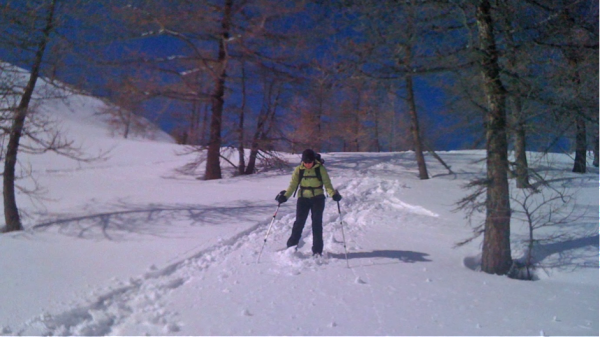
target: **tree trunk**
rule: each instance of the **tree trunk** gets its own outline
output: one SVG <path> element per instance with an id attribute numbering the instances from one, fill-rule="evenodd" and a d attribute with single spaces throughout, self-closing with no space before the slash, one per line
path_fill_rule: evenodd
<path id="1" fill-rule="evenodd" d="M 586 133 L 586 126 L 584 118 L 577 114 L 575 123 L 576 125 L 576 145 L 574 166 L 572 172 L 579 173 L 586 173 L 586 152 L 587 148 Z"/>
<path id="2" fill-rule="evenodd" d="M 416 104 L 414 94 L 413 79 L 411 75 L 406 75 L 406 82 L 408 97 L 409 110 L 409 114 L 411 118 L 411 132 L 414 144 L 414 149 L 419 171 L 419 178 L 422 180 L 429 179 L 423 152 L 423 147 L 420 135 L 420 130 L 416 108 Z"/>
<path id="3" fill-rule="evenodd" d="M 244 64 L 242 64 L 242 83 L 241 81 L 242 87 L 242 104 L 240 110 L 240 115 L 238 129 L 239 134 L 238 141 L 239 142 L 238 149 L 238 158 L 239 156 L 238 165 L 238 174 L 243 175 L 245 171 L 245 164 L 244 141 L 244 121 L 245 117 L 246 95 L 246 81 Z"/>
<path id="4" fill-rule="evenodd" d="M 587 147 L 585 119 L 581 115 L 584 111 L 576 111 L 574 121 L 576 127 L 575 142 L 575 158 L 572 172 L 579 173 L 586 173 L 586 153 Z M 578 56 L 572 51 L 567 51 L 566 54 L 570 66 L 575 70 L 572 81 L 577 93 L 575 97 L 578 97 L 580 91 L 581 79 L 578 67 L 579 67 Z"/>
<path id="5" fill-rule="evenodd" d="M 379 131 L 380 123 L 378 110 L 374 110 L 376 111 L 373 111 L 374 119 L 374 133 L 375 151 L 377 152 L 381 152 L 381 147 Z"/>
<path id="6" fill-rule="evenodd" d="M 225 3 L 223 16 L 221 24 L 223 29 L 221 38 L 219 42 L 218 63 L 215 81 L 215 85 L 212 96 L 212 113 L 210 127 L 210 139 L 208 143 L 207 160 L 205 176 L 205 180 L 217 179 L 221 179 L 220 155 L 221 141 L 222 118 L 224 102 L 224 97 L 226 74 L 227 58 L 226 44 L 229 37 L 229 33 L 231 25 L 232 10 L 233 0 L 227 0 Z"/>
<path id="7" fill-rule="evenodd" d="M 405 79 L 410 119 L 410 130 L 412 137 L 417 164 L 419 171 L 419 177 L 422 181 L 429 178 L 423 152 L 423 145 L 421 140 L 419 123 L 418 118 L 414 91 L 413 78 L 411 74 L 412 69 L 411 65 L 413 61 L 413 48 L 415 41 L 416 30 L 415 23 L 416 17 L 415 4 L 412 0 L 407 2 L 408 6 L 409 15 L 406 23 L 407 27 L 406 29 L 409 35 L 408 43 L 405 46 L 405 53 L 404 58 L 399 59 L 398 62 L 405 67 L 406 75 Z"/>
<path id="8" fill-rule="evenodd" d="M 324 83 L 319 83 L 318 107 L 317 113 L 315 117 L 316 123 L 316 131 L 317 129 L 316 138 L 316 143 L 313 148 L 317 153 L 320 152 L 323 145 L 322 120 L 324 100 Z"/>
<path id="9" fill-rule="evenodd" d="M 388 141 L 389 145 L 389 152 L 392 152 L 397 150 L 394 145 L 394 141 L 396 138 L 396 127 L 397 129 L 396 120 L 396 108 L 395 104 L 396 100 L 395 97 L 396 93 L 392 84 L 391 92 L 394 94 L 394 98 L 391 101 L 391 112 L 392 110 L 391 117 L 391 132 L 389 133 L 389 137 Z"/>
<path id="10" fill-rule="evenodd" d="M 249 157 L 248 164 L 245 171 L 246 175 L 255 173 L 256 169 L 256 161 L 260 147 L 260 141 L 266 138 L 264 130 L 264 126 L 266 122 L 269 117 L 268 113 L 259 117 L 257 128 L 253 137 L 252 145 Z"/>
<path id="11" fill-rule="evenodd" d="M 575 139 L 575 158 L 572 172 L 579 173 L 586 173 L 586 152 L 587 148 L 586 129 L 585 119 L 583 117 L 584 112 L 582 107 L 579 107 L 576 103 L 575 108 L 580 110 L 573 112 L 573 120 L 576 128 Z M 581 97 L 581 84 L 580 63 L 583 56 L 580 48 L 574 48 L 569 46 L 565 46 L 562 51 L 568 61 L 570 68 L 574 71 L 571 80 L 574 91 L 572 95 L 572 99 L 579 101 Z M 566 21 L 565 26 L 569 35 L 569 41 L 575 43 L 582 42 L 581 35 L 577 32 L 579 28 L 576 25 L 573 15 L 567 7 L 561 13 L 562 19 Z M 598 116 L 596 112 L 595 116 Z"/>
<path id="12" fill-rule="evenodd" d="M 515 156 L 515 166 L 514 177 L 516 177 L 516 184 L 517 188 L 530 188 L 528 170 L 528 165 L 526 153 L 526 131 L 525 126 L 526 122 L 522 105 L 522 99 L 517 93 L 508 98 L 510 106 L 510 126 L 509 128 L 512 132 L 512 138 Z M 517 58 L 518 42 L 515 41 L 515 36 L 514 32 L 511 28 L 513 18 L 509 16 L 503 16 L 503 29 L 507 30 L 506 38 L 506 67 L 508 72 L 518 73 L 520 71 Z M 508 83 L 513 90 L 519 92 L 522 87 L 520 81 L 516 78 L 509 77 Z M 512 173 L 509 166 L 509 173 L 511 178 L 513 177 Z M 498 10 L 507 10 L 504 6 Z M 500 6 L 508 4 L 502 3 Z"/>
<path id="13" fill-rule="evenodd" d="M 360 115 L 361 103 L 362 87 L 360 87 L 357 91 L 357 101 L 356 105 L 355 122 L 354 120 L 355 128 L 355 136 L 354 140 L 355 146 L 355 152 L 360 152 L 361 148 L 360 147 L 361 122 Z"/>
<path id="14" fill-rule="evenodd" d="M 512 264 L 510 241 L 510 211 L 509 190 L 507 173 L 508 157 L 508 147 L 506 131 L 506 92 L 500 80 L 500 71 L 499 67 L 489 0 L 480 0 L 477 7 L 476 17 L 479 33 L 482 73 L 484 81 L 484 89 L 488 103 L 486 139 L 487 165 L 487 178 L 488 182 L 486 200 L 486 215 L 482 256 L 482 271 L 487 273 L 503 275 L 508 272 Z"/>
<path id="15" fill-rule="evenodd" d="M 599 153 L 600 141 L 598 123 L 598 119 L 596 119 L 594 135 L 594 147 L 593 151 L 594 155 L 593 165 L 596 167 L 599 167 Z"/>
<path id="16" fill-rule="evenodd" d="M 252 145 L 249 158 L 248 165 L 244 174 L 253 174 L 256 169 L 256 161 L 260 148 L 260 143 L 265 144 L 264 143 L 274 123 L 274 119 L 279 101 L 280 93 L 279 88 L 277 94 L 274 102 L 272 104 L 272 94 L 275 86 L 275 82 L 272 82 L 270 87 L 265 93 L 264 100 L 265 104 L 263 104 L 264 108 L 259 116 L 255 133 L 253 137 Z"/>
<path id="17" fill-rule="evenodd" d="M 252 144 L 251 148 L 248 163 L 245 172 L 245 174 L 249 175 L 254 173 L 256 169 L 256 161 L 259 149 L 259 140 L 262 129 L 266 118 L 263 114 L 259 118 L 256 130 L 252 140 Z"/>
<path id="18" fill-rule="evenodd" d="M 522 110 L 521 99 L 517 97 L 511 98 L 512 106 L 513 131 L 514 137 L 514 145 L 516 168 L 516 184 L 517 188 L 530 188 L 528 170 L 528 165 L 526 153 L 526 138 L 525 123 L 523 119 Z"/>
<path id="19" fill-rule="evenodd" d="M 51 1 L 45 26 L 43 30 L 43 36 L 38 45 L 31 71 L 30 77 L 14 115 L 13 122 L 10 131 L 9 140 L 6 152 L 3 179 L 3 188 L 4 208 L 6 227 L 6 232 L 21 230 L 23 229 L 16 201 L 15 190 L 15 171 L 20 140 L 27 115 L 30 101 L 38 78 L 44 54 L 53 26 L 55 6 L 55 1 Z"/>
<path id="20" fill-rule="evenodd" d="M 255 140 L 252 145 L 252 146 L 249 157 L 248 164 L 245 171 L 245 174 L 249 175 L 254 173 L 256 169 L 256 161 L 259 149 L 257 140 L 256 142 Z"/>
<path id="21" fill-rule="evenodd" d="M 128 111 L 126 111 L 125 114 L 125 123 L 124 128 L 125 126 L 124 133 L 124 139 L 128 139 L 129 134 L 133 117 L 133 113 Z"/>
<path id="22" fill-rule="evenodd" d="M 209 112 L 209 104 L 203 104 L 202 107 L 203 113 L 202 122 L 202 126 L 200 138 L 197 143 L 199 145 L 203 145 L 201 146 L 207 145 L 207 141 L 206 143 L 207 138 L 209 121 L 208 122 Z"/>
<path id="23" fill-rule="evenodd" d="M 189 133 L 188 131 L 189 137 L 189 144 L 194 145 L 198 145 L 199 139 L 200 111 L 201 106 L 198 101 L 194 101 L 192 104 L 190 118 Z"/>
<path id="24" fill-rule="evenodd" d="M 360 152 L 360 119 L 359 112 L 358 110 L 355 116 L 355 128 L 354 149 L 355 152 Z"/>

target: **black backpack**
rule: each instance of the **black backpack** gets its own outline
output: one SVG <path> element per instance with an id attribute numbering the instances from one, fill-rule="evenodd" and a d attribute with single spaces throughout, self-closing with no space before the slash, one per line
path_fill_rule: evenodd
<path id="1" fill-rule="evenodd" d="M 315 160 L 320 162 L 321 165 L 324 165 L 326 160 L 322 159 L 321 154 L 317 153 L 315 155 Z"/>
<path id="2" fill-rule="evenodd" d="M 304 177 L 304 171 L 306 170 L 299 170 L 299 175 L 298 184 L 294 192 L 293 197 L 295 197 L 299 186 L 300 186 L 301 182 Z M 315 174 L 317 178 L 321 183 L 321 188 L 323 183 L 323 182 L 320 170 L 320 166 L 316 168 L 315 169 Z M 321 166 L 323 166 L 325 162 L 325 161 L 326 160 L 322 159 L 321 154 L 317 153 L 315 155 L 315 160 L 320 162 Z"/>

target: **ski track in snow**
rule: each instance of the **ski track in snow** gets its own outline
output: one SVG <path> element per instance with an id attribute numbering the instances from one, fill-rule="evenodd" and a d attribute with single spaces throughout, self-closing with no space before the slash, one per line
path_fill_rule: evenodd
<path id="1" fill-rule="evenodd" d="M 182 328 L 176 313 L 165 310 L 169 294 L 194 278 L 199 279 L 210 267 L 221 263 L 237 252 L 244 264 L 255 264 L 271 219 L 267 219 L 240 233 L 209 248 L 198 251 L 167 266 L 160 268 L 151 265 L 147 273 L 124 282 L 119 281 L 95 293 L 82 304 L 73 305 L 71 309 L 61 313 L 44 313 L 26 322 L 25 326 L 15 332 L 20 335 L 89 335 L 132 334 L 122 327 L 136 326 L 149 334 L 175 334 Z M 384 214 L 388 217 L 410 216 L 414 215 L 434 218 L 438 215 L 422 207 L 406 203 L 397 198 L 396 193 L 407 187 L 396 179 L 368 178 L 368 170 L 353 171 L 350 176 L 334 178 L 334 182 L 343 193 L 342 210 L 343 223 L 348 251 L 359 251 L 361 247 L 351 239 L 361 236 L 374 223 L 373 214 Z M 329 254 L 343 257 L 344 251 L 341 237 L 340 218 L 334 202 L 328 198 L 329 205 L 324 212 L 324 256 L 321 261 L 315 261 L 311 256 L 312 237 L 308 220 L 298 252 L 291 249 L 277 251 L 285 242 L 291 231 L 295 216 L 294 206 L 285 210 L 281 209 L 265 247 L 261 263 L 270 259 L 274 266 L 268 270 L 273 273 L 293 276 L 327 266 L 332 263 L 347 268 L 345 259 L 332 260 Z M 375 334 L 384 334 L 383 319 L 378 306 L 367 268 L 363 265 L 358 270 L 354 265 L 351 269 L 356 284 L 366 286 L 379 327 Z M 330 300 L 344 303 L 344 299 L 333 296 Z M 246 308 L 240 312 L 245 316 L 253 316 Z M 225 278 L 231 276 L 226 273 L 219 276 Z M 334 327 L 336 323 L 332 321 L 329 326 Z M 248 256 L 247 251 L 254 252 Z"/>

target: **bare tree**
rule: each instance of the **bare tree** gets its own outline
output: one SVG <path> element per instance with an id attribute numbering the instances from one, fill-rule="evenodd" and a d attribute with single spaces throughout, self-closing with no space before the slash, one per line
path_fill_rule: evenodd
<path id="1" fill-rule="evenodd" d="M 142 106 L 146 96 L 139 92 L 136 85 L 131 77 L 120 78 L 116 81 L 113 80 L 108 83 L 107 88 L 110 92 L 109 97 L 104 108 L 98 113 L 109 117 L 108 123 L 113 126 L 113 130 L 122 132 L 123 138 L 127 139 L 132 133 L 146 136 L 150 133 L 154 126 L 141 116 Z"/>
<path id="2" fill-rule="evenodd" d="M 38 78 L 40 74 L 40 70 L 45 52 L 55 23 L 55 18 L 56 0 L 51 0 L 43 6 L 45 10 L 43 14 L 45 20 L 41 30 L 41 35 L 39 38 L 35 52 L 35 57 L 31 66 L 31 72 L 27 83 L 12 117 L 12 126 L 10 127 L 8 144 L 6 150 L 3 178 L 4 214 L 5 212 L 6 230 L 9 232 L 23 229 L 16 201 L 15 192 L 15 171 L 20 141 L 27 116 L 29 111 L 29 107 Z M 5 8 L 5 10 L 10 10 L 10 8 Z"/>
<path id="3" fill-rule="evenodd" d="M 238 174 L 243 175 L 246 169 L 245 156 L 245 151 L 244 144 L 245 146 L 244 128 L 246 108 L 246 103 L 248 98 L 247 94 L 246 85 L 246 78 L 245 65 L 243 61 L 241 64 L 241 90 L 242 100 L 240 108 L 240 115 L 238 125 Z"/>
<path id="4" fill-rule="evenodd" d="M 417 89 L 415 83 L 434 74 L 439 74 L 470 66 L 472 62 L 464 42 L 464 32 L 470 28 L 459 23 L 462 12 L 455 4 L 439 1 L 407 1 L 403 2 L 393 1 L 353 0 L 355 1 L 333 1 L 339 8 L 346 23 L 352 27 L 361 27 L 357 31 L 342 48 L 350 55 L 348 62 L 354 65 L 352 78 L 369 79 L 392 84 L 397 88 L 398 97 L 403 99 L 407 107 L 406 111 L 410 117 L 409 130 L 412 140 L 412 144 L 421 179 L 429 179 L 424 153 L 423 136 L 427 134 L 420 122 L 418 98 L 421 93 Z"/>
<path id="5" fill-rule="evenodd" d="M 567 131 L 572 131 L 575 146 L 575 154 L 573 172 L 582 173 L 586 171 L 586 152 L 589 146 L 588 137 L 593 137 L 589 131 L 589 125 L 594 125 L 597 130 L 598 96 L 597 86 L 598 80 L 598 3 L 593 1 L 550 1 L 542 0 L 538 1 L 526 0 L 532 9 L 542 14 L 545 18 L 535 25 L 536 31 L 535 43 L 546 50 L 546 58 L 549 53 L 556 61 L 552 63 L 553 67 L 546 71 L 545 81 L 539 83 L 535 98 L 547 106 L 554 115 L 556 129 L 552 132 L 559 137 L 563 137 Z M 569 128 L 561 128 L 566 123 Z"/>
<path id="6" fill-rule="evenodd" d="M 218 56 L 214 72 L 214 85 L 211 97 L 212 110 L 210 128 L 210 135 L 208 143 L 207 158 L 205 177 L 206 180 L 221 178 L 220 156 L 221 142 L 222 119 L 224 102 L 225 87 L 225 83 L 227 75 L 227 66 L 228 58 L 227 43 L 230 37 L 232 21 L 233 0 L 226 0 L 222 10 L 221 26 L 222 30 L 219 39 Z"/>
<path id="7" fill-rule="evenodd" d="M 506 113 L 506 91 L 500 79 L 500 68 L 498 62 L 498 51 L 496 46 L 490 0 L 479 0 L 476 9 L 476 17 L 479 34 L 479 51 L 481 55 L 481 69 L 488 108 L 486 123 L 486 137 L 487 141 L 486 152 L 487 156 L 486 201 L 486 216 L 482 254 L 482 272 L 504 275 L 508 272 L 512 264 L 510 240 L 510 219 L 511 215 L 507 172 L 508 166 L 508 148 L 506 130 L 507 126 Z"/>
<path id="8" fill-rule="evenodd" d="M 248 164 L 244 173 L 247 174 L 253 174 L 256 170 L 256 161 L 260 148 L 265 149 L 266 142 L 272 128 L 277 110 L 279 107 L 282 88 L 282 83 L 280 83 L 276 80 L 265 76 L 264 79 L 265 81 L 263 85 L 263 102 L 257 118 L 257 125 L 252 140 Z"/>
<path id="9" fill-rule="evenodd" d="M 318 134 L 316 117 L 311 104 L 301 97 L 295 96 L 290 107 L 291 116 L 289 124 L 293 129 L 289 132 L 287 132 L 287 137 L 292 146 L 292 152 L 301 152 L 306 148 L 317 148 L 321 145 L 320 140 L 320 135 Z"/>
<path id="10" fill-rule="evenodd" d="M 523 222 L 527 227 L 526 250 L 523 261 L 515 265 L 509 275 L 514 278 L 530 280 L 534 279 L 533 269 L 535 269 L 536 261 L 534 257 L 535 250 L 539 242 L 557 240 L 566 233 L 554 233 L 539 237 L 535 237 L 535 231 L 541 228 L 548 227 L 553 227 L 572 223 L 583 216 L 575 211 L 577 206 L 573 202 L 573 193 L 567 192 L 565 188 L 553 188 L 547 178 L 541 177 L 541 180 L 536 188 L 521 189 L 511 195 L 511 199 L 516 206 L 514 213 L 514 218 Z"/>
<path id="11" fill-rule="evenodd" d="M 69 50 L 64 48 L 70 45 L 65 42 L 64 31 L 68 26 L 66 16 L 79 17 L 78 2 L 64 2 L 57 0 L 33 0 L 29 1 L 6 1 L 0 7 L 0 47 L 5 51 L 9 60 L 26 68 L 26 70 L 3 64 L 4 71 L 0 80 L 2 88 L 7 89 L 2 103 L 3 129 L 2 141 L 5 148 L 3 182 L 4 211 L 7 231 L 22 230 L 21 216 L 16 201 L 16 189 L 31 197 L 38 197 L 39 189 L 30 168 L 18 160 L 19 153 L 40 154 L 50 151 L 80 161 L 90 161 L 102 158 L 103 154 L 96 156 L 87 156 L 61 133 L 54 119 L 46 114 L 38 112 L 47 101 L 54 100 L 61 100 L 70 96 L 76 89 L 55 80 L 54 75 L 61 70 L 61 60 Z M 17 168 L 26 173 L 28 179 L 33 179 L 36 188 L 32 190 L 21 187 L 16 182 L 19 177 Z M 12 73 L 7 78 L 6 73 Z M 70 30 L 73 34 L 77 30 Z M 50 75 L 42 77 L 44 73 Z M 8 141 L 4 144 L 6 137 Z"/>
<path id="12" fill-rule="evenodd" d="M 408 35 L 406 44 L 402 46 L 403 52 L 400 52 L 397 60 L 398 66 L 408 68 L 405 75 L 408 108 L 411 122 L 410 130 L 413 137 L 414 149 L 417 163 L 419 170 L 419 178 L 423 180 L 429 179 L 425 159 L 423 153 L 423 147 L 415 97 L 415 93 L 413 81 L 413 76 L 410 70 L 414 58 L 413 51 L 418 37 L 415 25 L 415 13 L 416 9 L 413 1 L 409 1 L 407 8 L 407 30 Z"/>
<path id="13" fill-rule="evenodd" d="M 500 26 L 506 42 L 506 47 L 504 53 L 504 71 L 505 77 L 504 82 L 507 86 L 507 98 L 509 115 L 508 122 L 508 129 L 512 136 L 515 159 L 514 165 L 517 184 L 517 188 L 525 188 L 529 187 L 528 165 L 526 152 L 527 148 L 526 143 L 527 117 L 524 105 L 523 92 L 528 90 L 527 86 L 523 83 L 526 76 L 525 70 L 528 65 L 522 54 L 528 55 L 530 51 L 516 41 L 524 41 L 523 36 L 518 36 L 516 32 L 523 33 L 519 20 L 520 16 L 515 16 L 515 13 L 524 9 L 509 1 L 503 1 L 498 3 L 499 15 L 498 26 Z M 514 29 L 515 26 L 520 29 Z"/>
<path id="14" fill-rule="evenodd" d="M 228 137 L 230 131 L 239 130 L 239 118 L 235 124 L 230 121 L 240 116 L 237 112 L 233 118 L 229 112 L 238 110 L 232 108 L 236 99 L 228 94 L 241 92 L 241 87 L 254 85 L 255 67 L 264 67 L 281 72 L 290 66 L 282 61 L 289 58 L 291 45 L 288 38 L 293 35 L 301 36 L 291 28 L 281 29 L 281 22 L 289 15 L 293 15 L 303 9 L 303 1 L 291 3 L 287 6 L 279 6 L 278 1 L 268 0 L 241 1 L 237 0 L 224 0 L 207 3 L 177 0 L 164 7 L 164 2 L 141 3 L 137 6 L 125 6 L 120 9 L 129 30 L 138 32 L 138 37 L 150 41 L 160 38 L 174 43 L 176 47 L 171 50 L 170 54 L 144 55 L 138 52 L 131 56 L 132 62 L 162 74 L 165 78 L 150 95 L 169 99 L 207 104 L 210 108 L 210 124 L 208 140 L 206 145 L 207 155 L 204 179 L 219 179 L 222 175 L 220 165 L 220 152 L 224 142 L 223 137 Z M 245 68 L 246 74 L 241 77 L 240 70 Z M 237 133 L 239 139 L 244 133 Z"/>
<path id="15" fill-rule="evenodd" d="M 355 82 L 353 88 L 350 89 L 352 94 L 348 97 L 354 100 L 351 108 L 347 110 L 351 119 L 351 123 L 348 123 L 354 128 L 348 134 L 351 142 L 354 146 L 353 151 L 360 152 L 367 149 L 366 148 L 364 140 L 366 136 L 366 131 L 365 124 L 366 114 L 363 85 L 362 81 L 352 81 Z"/>

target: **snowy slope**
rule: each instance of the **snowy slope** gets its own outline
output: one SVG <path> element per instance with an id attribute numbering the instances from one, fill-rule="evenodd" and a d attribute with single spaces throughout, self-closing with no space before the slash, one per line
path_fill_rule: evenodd
<path id="1" fill-rule="evenodd" d="M 274 196 L 287 186 L 297 155 L 285 155 L 291 164 L 286 170 L 205 182 L 175 171 L 193 157 L 178 155 L 182 147 L 168 142 L 116 139 L 98 122 L 86 108 L 100 103 L 86 99 L 81 108 L 63 112 L 59 105 L 48 109 L 63 117 L 72 138 L 84 144 L 88 153 L 112 149 L 106 160 L 82 164 L 50 153 L 38 156 L 23 156 L 22 160 L 30 162 L 39 184 L 47 189 L 44 200 L 34 200 L 18 195 L 26 231 L 0 235 L 0 299 L 0 333 L 10 335 L 442 335 L 598 335 L 598 171 L 584 175 L 569 174 L 570 158 L 560 155 L 541 161 L 532 153 L 530 162 L 552 177 L 555 184 L 575 193 L 578 215 L 568 224 L 545 229 L 538 234 L 565 233 L 570 235 L 538 246 L 538 257 L 543 267 L 536 271 L 537 281 L 522 281 L 475 272 L 481 239 L 457 249 L 454 244 L 469 237 L 471 231 L 462 213 L 453 211 L 455 202 L 468 193 L 460 187 L 483 172 L 482 151 L 460 151 L 439 153 L 457 174 L 451 175 L 431 157 L 427 159 L 432 179 L 420 182 L 412 153 L 325 153 L 332 182 L 343 194 L 341 220 L 335 202 L 328 198 L 324 218 L 325 257 L 319 262 L 310 256 L 311 238 L 309 219 L 298 252 L 283 249 L 295 218 L 294 198 L 280 207 L 259 264 L 257 260 L 276 206 Z M 514 258 L 518 258 L 526 228 L 515 219 L 513 226 Z M 347 246 L 349 269 L 344 254 L 341 221 Z"/>
<path id="2" fill-rule="evenodd" d="M 112 106 L 109 102 L 81 93 L 76 93 L 74 88 L 56 81 L 50 82 L 44 78 L 38 78 L 30 106 L 29 121 L 38 116 L 52 125 L 53 130 L 59 130 L 65 136 L 69 135 L 68 139 L 77 141 L 75 145 L 85 145 L 96 139 L 121 138 L 124 132 L 124 127 L 109 123 L 111 119 L 107 112 Z M 28 81 L 30 74 L 25 70 L 7 63 L 0 61 L 0 80 L 15 92 L 22 92 Z M 137 130 L 132 130 L 127 138 L 131 139 L 144 140 L 144 139 L 162 142 L 174 143 L 172 137 L 142 117 L 134 116 L 135 121 L 147 127 L 145 131 Z M 0 102 L 0 106 L 5 107 L 19 105 L 20 95 L 6 95 Z"/>

